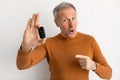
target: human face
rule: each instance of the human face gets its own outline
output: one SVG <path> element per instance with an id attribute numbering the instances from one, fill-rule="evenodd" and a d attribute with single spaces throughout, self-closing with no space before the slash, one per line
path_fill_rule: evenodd
<path id="1" fill-rule="evenodd" d="M 66 8 L 64 9 L 59 11 L 57 15 L 57 19 L 55 19 L 55 22 L 58 27 L 60 27 L 61 33 L 63 36 L 67 38 L 67 37 L 70 38 L 74 38 L 76 36 L 77 32 L 76 30 L 77 26 L 77 15 L 76 11 L 72 8 Z"/>

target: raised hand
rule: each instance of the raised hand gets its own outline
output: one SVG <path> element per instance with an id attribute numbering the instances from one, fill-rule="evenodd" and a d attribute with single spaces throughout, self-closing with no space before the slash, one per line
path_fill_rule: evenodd
<path id="1" fill-rule="evenodd" d="M 23 37 L 22 46 L 22 50 L 27 51 L 29 51 L 32 47 L 33 46 L 40 44 L 43 44 L 45 41 L 45 39 L 40 39 L 38 32 L 38 27 L 40 27 L 39 21 L 40 17 L 39 13 L 35 14 L 33 14 L 32 18 L 29 19 L 27 25 L 26 29 L 25 30 Z"/>

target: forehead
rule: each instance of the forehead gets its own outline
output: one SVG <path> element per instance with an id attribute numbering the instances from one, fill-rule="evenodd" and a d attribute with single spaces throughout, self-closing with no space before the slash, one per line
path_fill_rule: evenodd
<path id="1" fill-rule="evenodd" d="M 57 14 L 58 17 L 60 18 L 64 18 L 70 16 L 76 16 L 76 12 L 73 8 L 69 7 L 70 8 L 65 8 L 60 10 Z"/>

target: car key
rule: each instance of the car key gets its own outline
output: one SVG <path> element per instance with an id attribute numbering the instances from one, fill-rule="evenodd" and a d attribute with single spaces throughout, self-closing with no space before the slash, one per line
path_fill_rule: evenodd
<path id="1" fill-rule="evenodd" d="M 45 38 L 46 36 L 45 37 L 45 32 L 44 27 L 39 27 L 38 30 L 40 39 L 41 38 Z"/>

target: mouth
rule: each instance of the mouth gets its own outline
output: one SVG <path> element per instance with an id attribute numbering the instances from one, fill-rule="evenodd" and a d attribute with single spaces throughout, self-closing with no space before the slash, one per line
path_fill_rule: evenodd
<path id="1" fill-rule="evenodd" d="M 70 32 L 71 33 L 75 32 L 75 30 L 71 29 Z"/>
<path id="2" fill-rule="evenodd" d="M 74 32 L 74 30 L 70 30 L 70 32 Z"/>

